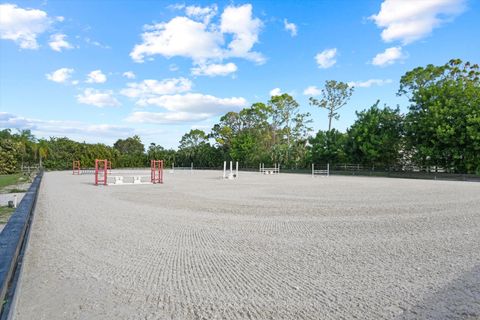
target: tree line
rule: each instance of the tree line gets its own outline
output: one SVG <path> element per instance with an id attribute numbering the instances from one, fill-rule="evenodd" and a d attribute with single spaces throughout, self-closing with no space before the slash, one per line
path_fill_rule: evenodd
<path id="1" fill-rule="evenodd" d="M 311 163 L 324 164 L 356 163 L 388 170 L 408 166 L 439 166 L 449 172 L 470 173 L 480 174 L 480 73 L 478 65 L 455 59 L 441 66 L 428 65 L 411 70 L 401 77 L 398 95 L 407 97 L 410 103 L 407 114 L 402 114 L 399 107 L 386 106 L 377 101 L 371 106 L 356 113 L 356 121 L 343 133 L 334 128 L 334 121 L 339 119 L 338 110 L 347 104 L 355 89 L 344 83 L 331 80 L 326 82 L 319 98 L 310 98 L 310 106 L 328 110 L 328 130 L 321 130 L 312 135 L 312 121 L 310 113 L 301 112 L 299 103 L 289 94 L 273 96 L 266 103 L 258 102 L 238 112 L 229 112 L 222 116 L 209 133 L 195 128 L 182 136 L 177 150 L 164 148 L 154 142 L 146 147 L 138 136 L 117 140 L 113 145 L 81 143 L 65 138 L 36 139 L 29 130 L 21 130 L 14 133 L 9 129 L 0 130 L 0 173 L 11 173 L 23 166 L 39 164 L 47 169 L 70 169 L 73 160 L 80 160 L 82 167 L 93 167 L 95 158 L 110 159 L 113 167 L 147 167 L 150 159 L 164 159 L 167 165 L 188 166 L 193 162 L 196 167 L 220 167 L 225 160 L 237 160 L 244 167 L 256 168 L 260 162 L 268 164 L 279 163 L 285 168 L 308 168 Z"/>

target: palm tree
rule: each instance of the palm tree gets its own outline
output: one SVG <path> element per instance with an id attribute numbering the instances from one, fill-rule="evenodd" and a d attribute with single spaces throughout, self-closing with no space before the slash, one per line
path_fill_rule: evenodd
<path id="1" fill-rule="evenodd" d="M 49 149 L 48 144 L 46 140 L 41 139 L 38 143 L 37 148 L 38 153 L 39 157 L 39 165 L 41 169 L 43 167 L 42 160 L 47 158 L 49 153 Z"/>

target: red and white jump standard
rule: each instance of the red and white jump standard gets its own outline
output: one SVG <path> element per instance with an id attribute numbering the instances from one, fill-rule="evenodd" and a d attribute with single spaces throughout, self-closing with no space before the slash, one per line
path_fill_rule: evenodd
<path id="1" fill-rule="evenodd" d="M 109 161 L 105 159 L 99 160 L 101 159 L 96 159 L 95 162 L 95 185 L 101 184 L 106 185 L 107 185 L 107 177 L 108 173 Z"/>
<path id="2" fill-rule="evenodd" d="M 72 166 L 73 175 L 80 175 L 80 169 L 81 171 L 80 165 L 80 161 L 78 160 L 74 160 Z"/>
<path id="3" fill-rule="evenodd" d="M 151 160 L 151 182 L 154 184 L 158 183 L 163 184 L 163 160 Z"/>

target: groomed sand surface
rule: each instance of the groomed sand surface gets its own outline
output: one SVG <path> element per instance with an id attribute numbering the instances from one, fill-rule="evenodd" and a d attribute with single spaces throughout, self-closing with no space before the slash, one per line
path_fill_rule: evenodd
<path id="1" fill-rule="evenodd" d="M 165 173 L 165 185 L 155 185 L 94 187 L 92 175 L 73 176 L 68 172 L 47 172 L 42 183 L 34 223 L 18 289 L 14 319 L 34 320 L 41 319 L 331 319 L 480 319 L 480 183 L 333 176 L 326 178 L 312 178 L 307 175 L 264 176 L 257 173 L 242 173 L 237 181 L 221 181 L 221 173 L 196 171 L 193 175 L 187 172 Z"/>

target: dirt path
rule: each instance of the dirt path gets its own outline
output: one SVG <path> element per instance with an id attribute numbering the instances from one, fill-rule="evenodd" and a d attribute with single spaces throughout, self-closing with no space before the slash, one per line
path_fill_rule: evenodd
<path id="1" fill-rule="evenodd" d="M 53 172 L 45 175 L 39 196 L 34 224 L 20 282 L 15 319 L 335 319 L 343 318 L 378 319 L 452 318 L 477 319 L 480 315 L 480 184 L 472 183 L 353 177 L 312 178 L 300 175 L 261 176 L 257 173 L 242 173 L 238 181 L 222 181 L 220 172 L 166 173 L 164 185 L 117 186 L 97 187 L 91 185 L 92 177 Z"/>

